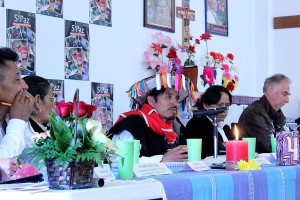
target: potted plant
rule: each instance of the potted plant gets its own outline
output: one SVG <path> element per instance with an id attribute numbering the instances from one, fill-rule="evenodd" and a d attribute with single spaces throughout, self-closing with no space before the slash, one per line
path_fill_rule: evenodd
<path id="1" fill-rule="evenodd" d="M 48 177 L 49 187 L 53 189 L 73 189 L 89 187 L 89 184 L 93 176 L 93 169 L 95 164 L 102 165 L 103 160 L 107 160 L 110 164 L 111 160 L 111 157 L 115 155 L 116 149 L 112 142 L 103 132 L 101 122 L 91 118 L 92 114 L 96 107 L 79 100 L 77 94 L 77 100 L 70 102 L 61 101 L 56 104 L 56 108 L 50 116 L 50 121 L 51 125 L 50 132 L 35 135 L 32 147 L 25 149 L 21 155 L 24 158 L 31 155 L 35 155 L 34 163 L 38 165 L 44 162 L 46 165 Z"/>

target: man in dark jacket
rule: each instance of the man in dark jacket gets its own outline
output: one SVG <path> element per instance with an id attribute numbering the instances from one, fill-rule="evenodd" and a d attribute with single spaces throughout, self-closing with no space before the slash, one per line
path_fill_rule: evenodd
<path id="1" fill-rule="evenodd" d="M 138 109 L 121 114 L 115 125 L 110 129 L 109 134 L 111 134 L 113 141 L 122 140 L 131 140 L 135 139 L 140 140 L 141 147 L 140 152 L 140 162 L 150 162 L 154 163 L 161 162 L 178 162 L 187 161 L 187 150 L 185 145 L 178 145 L 177 140 L 177 134 L 173 129 L 173 125 L 172 121 L 174 121 L 179 108 L 179 103 L 190 95 L 193 92 L 181 89 L 177 92 L 173 87 L 175 82 L 178 81 L 175 76 L 170 76 L 170 82 L 173 85 L 167 86 L 162 86 L 158 89 L 157 89 L 155 76 L 151 76 L 133 85 L 129 91 L 132 92 L 134 88 L 146 88 L 144 92 L 140 91 L 140 95 L 133 96 L 139 92 L 138 90 L 130 94 L 133 101 L 138 104 Z"/>
<path id="2" fill-rule="evenodd" d="M 276 136 L 276 132 L 286 130 L 288 130 L 286 123 L 286 119 L 281 109 L 282 106 L 289 102 L 290 90 L 290 86 L 291 82 L 289 78 L 284 75 L 280 74 L 275 74 L 265 80 L 263 89 L 264 95 L 258 100 L 254 102 L 245 109 L 242 113 L 239 119 L 238 123 L 241 133 L 241 137 L 256 137 L 256 152 L 261 153 L 267 153 L 272 151 L 271 142 L 271 138 Z"/>

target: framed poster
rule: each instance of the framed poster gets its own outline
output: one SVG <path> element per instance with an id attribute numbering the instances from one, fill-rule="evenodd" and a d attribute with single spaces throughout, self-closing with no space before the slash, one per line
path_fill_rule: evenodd
<path id="1" fill-rule="evenodd" d="M 153 29 L 157 29 L 169 32 L 175 32 L 175 22 L 174 24 L 175 18 L 175 0 L 144 0 L 144 27 L 153 28 Z"/>
<path id="2" fill-rule="evenodd" d="M 205 0 L 205 29 L 207 33 L 219 35 L 224 36 L 228 36 L 228 0 Z"/>

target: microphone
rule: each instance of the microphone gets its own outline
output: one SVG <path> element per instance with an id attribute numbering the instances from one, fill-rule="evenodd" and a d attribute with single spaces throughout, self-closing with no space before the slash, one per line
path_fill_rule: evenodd
<path id="1" fill-rule="evenodd" d="M 200 110 L 196 110 L 192 111 L 192 113 L 190 114 L 192 114 L 191 118 L 195 117 L 208 116 L 213 116 L 219 114 L 217 113 L 222 113 L 227 110 L 229 110 L 229 106 L 225 107 L 213 108 L 209 108 Z"/>

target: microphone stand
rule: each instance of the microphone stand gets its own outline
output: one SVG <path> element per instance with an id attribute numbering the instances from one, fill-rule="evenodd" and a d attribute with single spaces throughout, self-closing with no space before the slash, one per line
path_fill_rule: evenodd
<path id="1" fill-rule="evenodd" d="M 212 118 L 213 120 L 213 131 L 214 149 L 214 158 L 217 158 L 218 152 L 218 135 L 217 126 L 218 122 L 217 117 L 219 112 L 220 113 L 224 112 L 224 111 L 229 109 L 229 107 L 220 107 L 222 108 L 210 109 L 209 109 L 197 111 L 191 112 L 193 113 L 192 117 L 208 116 Z M 191 116 L 190 114 L 189 116 Z"/>
<path id="2" fill-rule="evenodd" d="M 214 115 L 210 117 L 213 117 L 213 130 L 214 146 L 214 158 L 217 158 L 218 150 L 218 138 L 217 125 L 218 121 L 217 119 L 217 115 Z"/>

